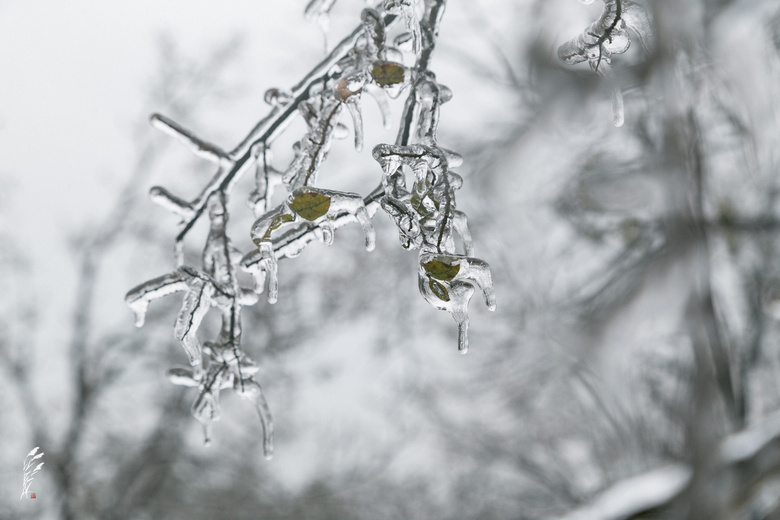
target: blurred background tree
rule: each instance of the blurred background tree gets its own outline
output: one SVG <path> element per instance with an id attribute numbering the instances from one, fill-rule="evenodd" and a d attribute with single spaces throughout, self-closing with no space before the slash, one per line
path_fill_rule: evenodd
<path id="1" fill-rule="evenodd" d="M 458 207 L 468 214 L 478 256 L 492 265 L 499 305 L 494 315 L 472 305 L 472 348 L 468 356 L 457 356 L 452 319 L 431 309 L 417 294 L 415 257 L 399 247 L 394 224 L 378 214 L 376 251 L 366 254 L 359 229 L 342 228 L 334 248 L 314 244 L 280 273 L 280 302 L 248 308 L 244 320 L 244 347 L 261 365 L 261 378 L 278 427 L 275 459 L 264 462 L 256 420 L 246 403 L 226 396 L 212 447 L 203 448 L 200 429 L 188 414 L 192 396 L 166 382 L 164 369 L 183 360 L 169 330 L 179 302 L 157 303 L 144 330 L 136 331 L 120 299 L 129 286 L 159 274 L 168 259 L 174 221 L 146 200 L 147 187 L 159 183 L 191 194 L 212 172 L 145 126 L 146 115 L 157 110 L 206 133 L 213 142 L 237 142 L 265 111 L 261 95 L 268 87 L 294 84 L 322 56 L 322 39 L 302 17 L 305 2 L 236 4 L 216 13 L 190 6 L 192 17 L 221 25 L 239 14 L 263 26 L 234 29 L 243 40 L 208 36 L 192 21 L 194 36 L 171 21 L 170 37 L 151 51 L 128 44 L 111 50 L 141 72 L 130 105 L 140 125 L 121 124 L 116 138 L 96 143 L 92 128 L 109 128 L 89 114 L 99 102 L 74 101 L 84 122 L 47 98 L 54 84 L 41 86 L 13 67 L 38 63 L 32 47 L 0 46 L 10 81 L 0 88 L 3 145 L 2 248 L 2 438 L 3 518 L 388 518 L 778 518 L 780 490 L 777 479 L 780 354 L 777 321 L 777 163 L 780 8 L 773 0 L 659 0 L 648 4 L 658 43 L 650 53 L 637 44 L 612 59 L 613 79 L 625 98 L 625 124 L 613 127 L 609 85 L 583 65 L 561 64 L 555 50 L 600 17 L 602 2 L 481 0 L 448 3 L 432 68 L 455 95 L 442 111 L 439 142 L 465 156 Z M 381 175 L 367 150 L 358 155 L 346 141 L 335 144 L 322 183 L 366 194 Z M 35 500 L 17 501 L 23 455 L 36 445 L 46 453 Z M 336 41 L 354 27 L 362 1 L 342 0 L 331 8 L 328 40 Z M 21 13 L 46 17 L 11 3 L 0 7 L 1 33 L 11 35 Z M 367 102 L 366 143 L 392 142 L 396 128 L 383 132 Z M 23 137 L 52 151 L 62 168 L 47 169 Z M 90 141 L 79 148 L 57 127 L 59 116 Z M 51 193 L 44 184 L 60 187 L 60 178 L 78 187 L 69 193 Z M 64 73 L 89 83 L 98 68 Z M 86 158 L 103 153 L 110 168 Z M 148 15 L 179 20 L 174 10 Z M 134 149 L 115 147 L 114 142 L 135 142 Z M 219 324 L 205 322 L 205 337 Z"/>

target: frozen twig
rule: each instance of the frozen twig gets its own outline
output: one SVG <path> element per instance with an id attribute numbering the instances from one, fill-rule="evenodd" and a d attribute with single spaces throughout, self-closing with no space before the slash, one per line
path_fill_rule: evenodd
<path id="1" fill-rule="evenodd" d="M 141 326 L 150 301 L 181 291 L 185 297 L 174 330 L 190 365 L 169 370 L 171 382 L 200 390 L 191 412 L 204 426 L 205 443 L 210 442 L 210 424 L 219 418 L 219 391 L 229 388 L 254 403 L 264 428 L 264 453 L 270 459 L 272 452 L 272 418 L 259 384 L 253 377 L 260 367 L 241 350 L 241 307 L 255 304 L 266 287 L 269 304 L 278 300 L 278 260 L 296 256 L 315 238 L 330 246 L 336 229 L 356 221 L 364 231 L 366 250 L 374 250 L 375 235 L 371 219 L 381 205 L 403 226 L 411 225 L 419 231 L 408 243 L 421 249 L 421 292 L 435 307 L 448 310 L 459 324 L 459 349 L 464 353 L 468 347 L 466 331 L 468 326 L 467 305 L 475 288 L 483 292 L 489 310 L 496 308 L 489 266 L 481 260 L 456 253 L 452 230 L 459 232 L 467 255 L 474 249 L 464 214 L 455 209 L 454 191 L 462 185 L 461 177 L 448 169 L 463 161 L 458 155 L 438 146 L 436 139 L 440 105 L 452 97 L 450 90 L 437 83 L 428 66 L 446 1 L 426 0 L 424 14 L 419 20 L 414 0 L 384 0 L 379 8 L 364 8 L 360 25 L 290 91 L 270 89 L 264 98 L 273 108 L 234 150 L 227 152 L 161 115 L 152 116 L 152 124 L 185 144 L 193 154 L 218 165 L 218 170 L 194 200 L 186 201 L 160 187 L 151 188 L 151 198 L 180 218 L 182 228 L 175 240 L 175 270 L 137 286 L 127 294 L 126 301 L 136 314 L 136 324 Z M 395 98 L 408 88 L 409 92 L 396 145 L 377 145 L 385 178 L 381 186 L 368 196 L 317 187 L 318 177 L 335 136 L 345 129 L 339 119 L 345 111 L 352 118 L 355 149 L 363 147 L 362 94 L 364 90 L 377 99 L 387 127 L 388 97 Z M 232 246 L 227 234 L 227 200 L 239 177 L 254 165 L 256 188 L 248 197 L 257 218 L 250 233 L 257 250 L 243 255 Z M 270 147 L 296 114 L 301 114 L 308 128 L 294 147 L 295 157 L 283 172 L 271 165 Z M 187 265 L 183 252 L 183 240 L 202 215 L 208 213 L 211 227 L 199 268 Z M 405 66 L 404 51 L 387 45 L 384 28 L 400 19 L 413 42 L 410 52 L 417 65 Z M 205 315 L 214 307 L 222 315 L 222 327 L 217 340 L 202 344 L 196 334 Z M 382 161 L 411 166 L 416 176 L 413 192 L 404 191 L 398 171 L 392 173 Z M 325 17 L 334 3 L 314 1 L 307 8 L 308 17 Z M 283 184 L 289 197 L 274 209 L 268 206 L 272 193 Z M 240 287 L 238 275 L 240 268 L 254 276 L 254 287 Z M 421 144 L 409 144 L 414 135 Z"/>

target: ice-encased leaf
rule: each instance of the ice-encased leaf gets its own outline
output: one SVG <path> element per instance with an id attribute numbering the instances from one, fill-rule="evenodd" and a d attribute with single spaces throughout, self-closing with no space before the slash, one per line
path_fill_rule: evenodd
<path id="1" fill-rule="evenodd" d="M 30 457 L 36 454 L 39 448 L 40 447 L 35 447 L 27 454 L 25 458 Z"/>
<path id="2" fill-rule="evenodd" d="M 404 83 L 406 77 L 404 65 L 397 63 L 386 61 L 378 61 L 373 64 L 370 74 L 374 82 L 375 82 L 382 87 L 387 87 Z"/>
<path id="3" fill-rule="evenodd" d="M 460 270 L 460 265 L 453 265 L 437 260 L 432 260 L 422 264 L 423 267 L 426 273 L 429 277 L 444 281 L 450 281 L 457 275 Z"/>
<path id="4" fill-rule="evenodd" d="M 290 202 L 290 206 L 296 214 L 309 221 L 313 221 L 325 215 L 329 210 L 331 203 L 331 199 L 324 195 L 314 192 L 303 192 L 294 196 Z"/>

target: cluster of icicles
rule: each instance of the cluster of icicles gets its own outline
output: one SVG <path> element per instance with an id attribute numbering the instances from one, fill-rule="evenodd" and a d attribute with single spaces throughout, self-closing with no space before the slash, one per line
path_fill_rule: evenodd
<path id="1" fill-rule="evenodd" d="M 141 327 L 150 301 L 181 291 L 185 297 L 175 324 L 175 336 L 184 349 L 190 365 L 170 368 L 167 376 L 172 383 L 199 389 L 191 414 L 204 425 L 205 443 L 209 442 L 211 424 L 219 418 L 219 391 L 229 388 L 254 404 L 264 428 L 264 451 L 266 458 L 272 457 L 272 418 L 259 383 L 255 379 L 259 366 L 241 348 L 241 308 L 255 304 L 263 292 L 271 304 L 278 300 L 278 260 L 297 256 L 312 239 L 332 244 L 335 230 L 355 221 L 363 228 L 366 250 L 373 250 L 376 238 L 371 219 L 380 205 L 397 223 L 403 248 L 419 250 L 419 289 L 428 303 L 451 314 L 459 326 L 458 349 L 465 354 L 468 348 L 468 304 L 475 291 L 480 291 L 490 311 L 496 308 L 490 267 L 475 257 L 464 214 L 456 209 L 454 193 L 462 184 L 462 178 L 450 169 L 463 161 L 458 155 L 437 145 L 436 136 L 440 106 L 451 98 L 451 90 L 437 82 L 433 73 L 418 65 L 425 48 L 433 48 L 434 30 L 424 34 L 420 19 L 433 18 L 431 3 L 421 13 L 415 0 L 386 0 L 379 9 L 365 8 L 361 16 L 362 25 L 291 91 L 269 90 L 265 98 L 273 109 L 235 150 L 228 152 L 200 139 L 164 116 L 153 115 L 152 124 L 188 145 L 193 153 L 218 165 L 217 173 L 195 200 L 188 202 L 157 186 L 150 191 L 153 200 L 180 217 L 182 229 L 176 239 L 174 271 L 136 286 L 125 298 L 136 316 L 136 325 Z M 379 144 L 372 151 L 383 172 L 381 186 L 368 196 L 317 188 L 317 176 L 334 139 L 345 137 L 349 130 L 338 120 L 346 108 L 352 119 L 355 149 L 363 147 L 361 100 L 363 92 L 375 97 L 382 112 L 385 126 L 389 126 L 389 98 L 396 98 L 404 91 L 410 91 L 397 144 Z M 233 247 L 226 231 L 228 195 L 241 174 L 254 168 L 256 187 L 248 199 L 257 219 L 250 232 L 257 249 L 245 255 Z M 269 146 L 296 113 L 305 119 L 309 130 L 295 146 L 295 157 L 284 171 L 274 169 Z M 199 268 L 184 263 L 183 239 L 201 215 L 209 215 L 210 229 Z M 215 308 L 221 316 L 221 328 L 217 339 L 201 344 L 196 333 L 206 313 Z M 288 194 L 285 201 L 272 209 L 269 203 L 276 187 L 283 186 Z M 253 275 L 253 287 L 241 287 L 238 274 L 242 270 Z M 461 237 L 464 254 L 456 252 L 454 231 Z M 411 121 L 416 121 L 416 132 L 409 132 Z M 394 31 L 393 45 L 386 43 Z M 407 186 L 407 173 L 411 178 L 411 190 Z"/>

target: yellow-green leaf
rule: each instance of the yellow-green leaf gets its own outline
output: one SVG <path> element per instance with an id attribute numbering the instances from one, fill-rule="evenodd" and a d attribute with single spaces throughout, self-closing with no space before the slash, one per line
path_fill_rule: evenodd
<path id="1" fill-rule="evenodd" d="M 373 80 L 379 85 L 383 87 L 403 83 L 405 78 L 405 70 L 403 66 L 399 64 L 391 62 L 384 62 L 380 61 L 374 63 L 371 73 Z"/>
<path id="2" fill-rule="evenodd" d="M 460 265 L 452 265 L 436 260 L 432 260 L 422 265 L 427 275 L 431 278 L 444 281 L 451 281 L 458 273 L 460 269 Z"/>
<path id="3" fill-rule="evenodd" d="M 450 301 L 450 298 L 447 289 L 441 284 L 433 279 L 429 279 L 429 286 L 432 292 L 441 300 L 446 302 Z"/>
<path id="4" fill-rule="evenodd" d="M 312 192 L 305 192 L 294 197 L 290 205 L 294 212 L 309 221 L 313 221 L 327 213 L 330 207 L 331 199 L 324 195 Z"/>

